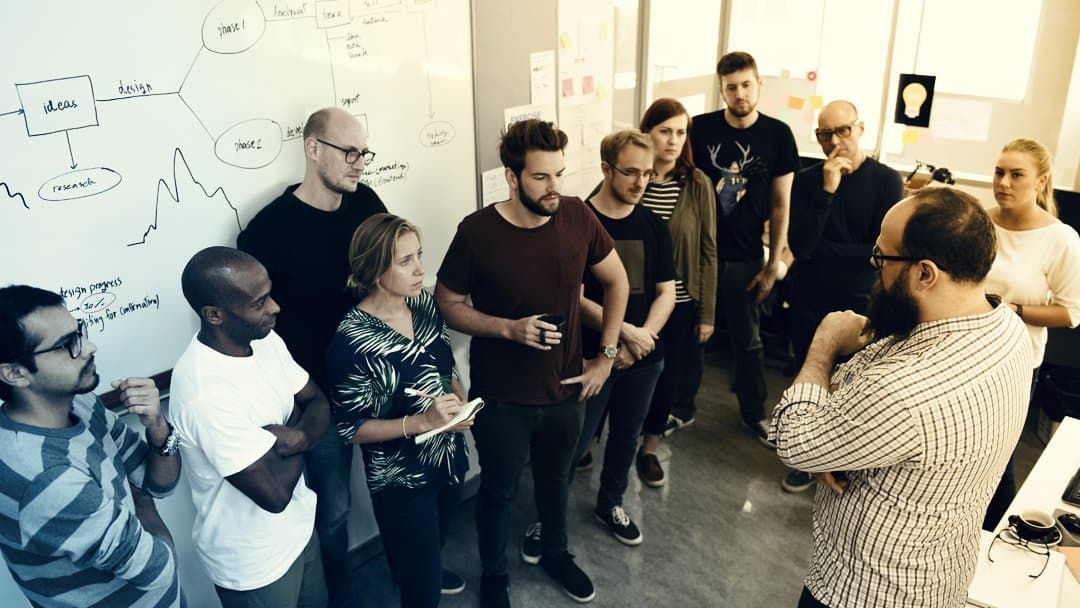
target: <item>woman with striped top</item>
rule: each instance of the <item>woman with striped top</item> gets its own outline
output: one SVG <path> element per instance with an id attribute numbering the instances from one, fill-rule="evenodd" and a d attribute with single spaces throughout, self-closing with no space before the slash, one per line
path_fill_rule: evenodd
<path id="1" fill-rule="evenodd" d="M 655 453 L 666 430 L 689 424 L 694 420 L 694 397 L 700 384 L 703 366 L 703 345 L 712 336 L 716 299 L 717 265 L 715 195 L 709 178 L 694 166 L 689 139 L 690 116 L 679 101 L 661 97 L 648 108 L 641 121 L 640 130 L 650 136 L 653 142 L 655 178 L 646 187 L 642 203 L 666 221 L 672 237 L 676 278 L 676 306 L 661 334 L 665 347 L 666 364 L 657 384 L 644 428 L 644 442 L 635 460 L 642 481 L 653 488 L 665 484 L 665 474 Z"/>

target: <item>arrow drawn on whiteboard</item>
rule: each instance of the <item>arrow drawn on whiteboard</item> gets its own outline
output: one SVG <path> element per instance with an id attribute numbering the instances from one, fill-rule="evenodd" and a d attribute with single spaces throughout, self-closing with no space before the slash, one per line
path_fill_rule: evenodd
<path id="1" fill-rule="evenodd" d="M 214 199 L 219 193 L 235 216 L 237 227 L 241 230 L 241 226 L 237 208 L 233 205 L 224 189 L 219 186 L 211 192 L 200 182 L 196 180 L 183 153 L 179 148 L 174 148 L 173 171 L 171 186 L 163 177 L 157 181 L 157 190 L 155 198 L 154 217 L 153 221 L 147 228 L 139 241 L 128 243 L 128 247 L 145 244 L 149 234 L 159 228 L 158 222 L 160 202 L 163 188 L 173 203 L 181 203 L 181 198 L 178 183 L 178 170 L 181 163 L 190 181 L 200 188 L 204 196 L 208 199 Z"/>
<path id="2" fill-rule="evenodd" d="M 0 182 L 0 187 L 2 187 L 6 193 L 7 197 L 13 199 L 17 198 L 21 201 L 23 208 L 30 209 L 26 202 L 24 196 L 19 192 L 15 192 L 13 193 L 7 183 Z"/>
<path id="3" fill-rule="evenodd" d="M 7 115 L 23 114 L 24 110 L 20 108 L 20 109 L 3 113 L 0 113 L 0 117 L 9 116 Z"/>
<path id="4" fill-rule="evenodd" d="M 428 36 L 428 32 L 426 24 L 426 8 L 421 13 L 423 32 L 425 51 L 425 62 L 424 69 L 427 83 L 429 114 L 429 118 L 434 118 L 435 114 L 433 106 L 431 79 L 431 63 Z"/>
<path id="5" fill-rule="evenodd" d="M 70 168 L 74 170 L 77 166 L 77 163 L 75 162 L 71 146 L 69 131 L 66 130 L 64 131 L 70 158 Z"/>

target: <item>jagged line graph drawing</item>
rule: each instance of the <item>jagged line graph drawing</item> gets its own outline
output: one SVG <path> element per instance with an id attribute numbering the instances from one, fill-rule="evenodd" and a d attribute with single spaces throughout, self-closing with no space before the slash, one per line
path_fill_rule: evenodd
<path id="1" fill-rule="evenodd" d="M 178 163 L 182 163 L 184 169 L 191 180 L 202 192 L 207 199 L 213 199 L 220 194 L 223 199 L 233 213 L 235 217 L 238 230 L 242 229 L 238 210 L 229 198 L 223 187 L 217 187 L 211 192 L 200 181 L 196 179 L 181 149 L 174 148 L 173 163 L 172 188 L 165 178 L 159 178 L 155 195 L 154 218 L 143 233 L 141 239 L 127 244 L 128 247 L 145 244 L 150 233 L 159 229 L 159 212 L 162 190 L 164 189 L 170 199 L 175 203 L 182 203 L 178 184 Z"/>
<path id="2" fill-rule="evenodd" d="M 25 209 L 29 210 L 30 208 L 21 192 L 12 192 L 8 184 L 4 182 L 0 182 L 0 187 L 2 187 L 6 193 L 7 197 L 13 199 L 18 198 Z"/>

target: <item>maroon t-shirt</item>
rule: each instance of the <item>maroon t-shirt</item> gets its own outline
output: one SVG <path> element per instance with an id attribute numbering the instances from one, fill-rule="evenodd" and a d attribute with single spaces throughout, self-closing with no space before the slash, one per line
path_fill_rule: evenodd
<path id="1" fill-rule="evenodd" d="M 613 248 L 613 241 L 590 210 L 577 198 L 562 196 L 558 213 L 542 226 L 530 229 L 515 226 L 502 217 L 493 205 L 472 213 L 461 222 L 438 272 L 438 279 L 446 287 L 459 294 L 470 295 L 475 309 L 491 316 L 513 319 L 544 313 L 561 315 L 567 319 L 567 329 L 562 344 L 549 351 L 543 351 L 500 338 L 473 337 L 470 351 L 471 384 L 470 396 L 529 405 L 549 405 L 575 397 L 580 392 L 580 385 L 560 385 L 560 379 L 579 375 L 582 370 L 579 299 L 584 270 L 605 258 Z"/>

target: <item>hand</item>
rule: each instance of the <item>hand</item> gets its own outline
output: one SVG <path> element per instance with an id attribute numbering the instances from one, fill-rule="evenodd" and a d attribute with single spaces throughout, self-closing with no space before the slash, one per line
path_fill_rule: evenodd
<path id="1" fill-rule="evenodd" d="M 764 301 L 772 289 L 777 279 L 779 271 L 779 260 L 775 263 L 771 260 L 755 276 L 746 288 L 747 292 L 756 290 L 756 294 L 755 301 L 759 304 Z"/>
<path id="2" fill-rule="evenodd" d="M 563 337 L 555 325 L 538 320 L 544 314 L 538 314 L 512 321 L 510 325 L 508 339 L 521 344 L 540 350 L 551 350 L 552 346 L 560 344 Z"/>
<path id="3" fill-rule="evenodd" d="M 863 348 L 873 340 L 873 332 L 870 326 L 868 318 L 848 310 L 828 313 L 820 323 L 814 335 L 814 342 L 822 341 L 830 345 L 832 352 L 837 355 L 849 355 Z"/>
<path id="4" fill-rule="evenodd" d="M 707 343 L 714 333 L 715 327 L 713 324 L 699 323 L 697 326 L 697 339 L 699 344 L 703 344 Z"/>
<path id="5" fill-rule="evenodd" d="M 421 420 L 424 430 L 429 431 L 439 428 L 450 422 L 455 415 L 462 409 L 463 405 L 461 401 L 456 394 L 450 393 L 435 397 L 424 412 L 418 416 Z"/>
<path id="6" fill-rule="evenodd" d="M 839 186 L 843 176 L 851 173 L 853 165 L 850 159 L 839 156 L 840 147 L 838 146 L 832 150 L 822 167 L 823 173 L 823 187 L 824 191 L 830 194 L 835 193 Z"/>
<path id="7" fill-rule="evenodd" d="M 262 428 L 271 433 L 277 438 L 273 448 L 279 456 L 286 457 L 301 453 L 309 449 L 310 443 L 306 433 L 299 429 L 284 425 L 267 425 Z"/>
<path id="8" fill-rule="evenodd" d="M 846 476 L 843 472 L 823 472 L 814 474 L 818 481 L 839 495 L 843 493 L 844 489 L 848 486 L 849 482 Z"/>
<path id="9" fill-rule="evenodd" d="M 610 374 L 614 360 L 601 355 L 591 359 L 584 359 L 583 364 L 583 373 L 577 376 L 561 380 L 561 385 L 581 383 L 582 387 L 578 400 L 585 401 L 599 393 Z"/>
<path id="10" fill-rule="evenodd" d="M 138 415 L 142 424 L 153 434 L 157 431 L 164 431 L 160 438 L 163 443 L 168 434 L 168 428 L 161 413 L 159 392 L 153 380 L 149 378 L 131 377 L 124 380 L 115 380 L 111 382 L 112 388 L 119 390 L 121 402 L 129 413 Z"/>
<path id="11" fill-rule="evenodd" d="M 640 359 L 647 355 L 655 349 L 655 341 L 658 337 L 655 333 L 643 327 L 635 326 L 629 323 L 623 322 L 620 328 L 620 340 L 626 349 L 630 350 L 635 359 Z"/>
<path id="12" fill-rule="evenodd" d="M 627 348 L 620 347 L 613 364 L 613 369 L 619 370 L 629 368 L 638 360 L 631 354 Z"/>

